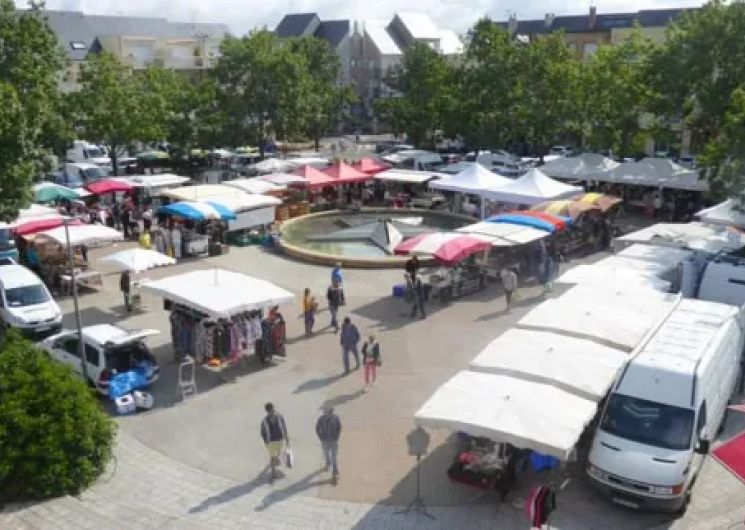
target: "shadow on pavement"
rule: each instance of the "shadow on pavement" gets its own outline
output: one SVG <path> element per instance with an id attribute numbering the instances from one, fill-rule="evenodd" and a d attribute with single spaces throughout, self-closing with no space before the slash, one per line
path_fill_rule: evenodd
<path id="1" fill-rule="evenodd" d="M 261 511 L 265 510 L 274 504 L 286 500 L 291 497 L 311 488 L 331 483 L 331 478 L 320 480 L 313 480 L 324 471 L 323 467 L 309 474 L 302 479 L 283 489 L 274 490 L 267 494 L 262 500 L 260 505 L 255 507 L 255 511 Z"/>
<path id="2" fill-rule="evenodd" d="M 335 407 L 339 406 L 356 399 L 360 397 L 364 394 L 364 390 L 361 388 L 354 393 L 341 395 L 329 399 L 324 402 L 321 408 L 322 409 L 329 407 Z"/>
<path id="3" fill-rule="evenodd" d="M 257 477 L 246 483 L 237 485 L 226 490 L 216 495 L 207 498 L 198 505 L 189 509 L 189 513 L 192 514 L 203 512 L 212 507 L 232 501 L 237 498 L 249 494 L 259 487 L 268 483 L 268 465 L 260 473 Z"/>
<path id="4" fill-rule="evenodd" d="M 342 373 L 325 377 L 310 379 L 300 384 L 292 393 L 297 394 L 304 392 L 317 390 L 327 386 L 343 378 L 345 374 Z"/>

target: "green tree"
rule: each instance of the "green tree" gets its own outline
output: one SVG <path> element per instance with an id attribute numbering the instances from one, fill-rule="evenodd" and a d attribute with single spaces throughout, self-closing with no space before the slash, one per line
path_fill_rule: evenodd
<path id="1" fill-rule="evenodd" d="M 722 126 L 718 134 L 706 144 L 701 161 L 707 168 L 708 179 L 712 189 L 717 195 L 722 196 L 738 197 L 741 202 L 745 201 L 745 85 L 732 91 L 731 101 L 725 114 Z"/>
<path id="2" fill-rule="evenodd" d="M 512 38 L 511 34 L 488 19 L 482 19 L 472 28 L 463 64 L 457 75 L 459 82 L 456 99 L 448 122 L 466 139 L 466 143 L 477 148 L 502 146 L 517 136 L 515 112 L 519 104 L 515 91 L 515 82 L 520 73 L 520 46 L 525 46 Z"/>
<path id="3" fill-rule="evenodd" d="M 302 129 L 307 136 L 313 139 L 315 150 L 319 149 L 320 138 L 339 124 L 348 105 L 354 101 L 354 93 L 350 86 L 340 86 L 339 82 L 340 70 L 340 63 L 337 55 L 331 48 L 327 41 L 313 37 L 304 37 L 297 39 L 293 39 L 289 44 L 291 52 L 297 56 L 304 66 L 303 73 L 303 97 L 295 101 L 303 107 L 297 109 L 296 115 L 302 117 L 305 123 Z"/>
<path id="4" fill-rule="evenodd" d="M 19 335 L 15 330 L 9 330 L 0 341 L 0 502 L 42 498 L 67 494 L 76 494 L 94 481 L 103 471 L 112 454 L 112 446 L 115 430 L 114 424 L 86 384 L 66 367 L 50 360 L 47 355 Z"/>
<path id="5" fill-rule="evenodd" d="M 426 44 L 417 43 L 407 49 L 400 64 L 387 74 L 386 83 L 394 90 L 398 91 L 401 95 L 378 101 L 375 108 L 382 118 L 392 123 L 395 129 L 406 133 L 409 141 L 417 147 L 434 144 L 436 131 L 443 129 L 446 117 L 452 104 L 454 93 L 454 70 L 443 57 Z"/>
<path id="6" fill-rule="evenodd" d="M 581 66 L 580 82 L 578 86 L 578 114 L 577 129 L 585 145 L 596 150 L 610 148 L 622 156 L 632 155 L 634 139 L 640 132 L 640 118 L 645 111 L 649 92 L 646 81 L 646 63 L 652 44 L 638 32 L 635 32 L 619 45 L 602 45 L 595 54 Z"/>
<path id="7" fill-rule="evenodd" d="M 161 140 L 165 136 L 167 120 L 172 113 L 172 101 L 169 85 L 173 80 L 171 73 L 158 68 L 151 68 L 141 73 L 134 73 L 132 68 L 122 63 L 109 53 L 105 52 L 91 57 L 81 71 L 79 80 L 81 87 L 80 91 L 72 95 L 76 122 L 86 138 L 106 146 L 109 151 L 113 169 L 116 174 L 118 151 L 138 141 L 145 142 Z"/>
<path id="8" fill-rule="evenodd" d="M 64 59 L 56 38 L 43 19 L 39 7 L 32 3 L 30 10 L 21 13 L 17 12 L 11 0 L 0 0 L 0 96 L 0 193 L 4 199 L 0 203 L 0 219 L 9 220 L 16 216 L 19 208 L 27 206 L 31 197 L 30 187 L 34 175 L 41 171 L 45 153 L 43 142 L 54 143 L 61 128 L 58 118 L 60 99 L 57 90 L 58 74 L 64 65 Z"/>

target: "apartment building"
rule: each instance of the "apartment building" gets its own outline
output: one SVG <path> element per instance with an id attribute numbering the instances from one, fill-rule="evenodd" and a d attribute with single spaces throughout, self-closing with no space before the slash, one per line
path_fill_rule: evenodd
<path id="1" fill-rule="evenodd" d="M 77 85 L 77 73 L 90 54 L 109 52 L 135 69 L 142 69 L 155 65 L 187 73 L 199 72 L 211 67 L 219 56 L 220 42 L 230 32 L 226 24 L 172 22 L 162 18 L 98 15 L 88 15 L 81 12 L 46 10 L 42 13 L 68 56 L 69 66 L 60 88 L 66 91 L 75 90 Z"/>
<path id="2" fill-rule="evenodd" d="M 557 16 L 548 12 L 543 19 L 533 20 L 519 20 L 513 15 L 509 20 L 496 23 L 514 34 L 531 39 L 543 34 L 561 31 L 566 41 L 580 59 L 585 59 L 593 55 L 601 45 L 616 44 L 623 41 L 637 28 L 654 42 L 659 43 L 664 40 L 667 26 L 684 13 L 687 9 L 672 9 L 642 10 L 638 12 L 599 14 L 595 6 L 591 6 L 588 13 L 584 15 Z"/>

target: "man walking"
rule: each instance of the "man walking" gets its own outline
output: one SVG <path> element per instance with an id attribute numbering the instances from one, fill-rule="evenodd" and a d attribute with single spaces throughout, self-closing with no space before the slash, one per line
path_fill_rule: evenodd
<path id="1" fill-rule="evenodd" d="M 358 345 L 360 338 L 360 334 L 356 326 L 351 321 L 350 317 L 345 317 L 341 328 L 340 343 L 342 347 L 344 371 L 345 375 L 350 372 L 349 363 L 349 354 L 352 353 L 356 362 L 356 369 L 360 369 L 360 360 L 359 356 Z"/>
<path id="2" fill-rule="evenodd" d="M 338 443 L 340 436 L 342 427 L 339 417 L 335 414 L 332 406 L 325 406 L 323 414 L 318 419 L 316 425 L 316 432 L 320 441 L 325 460 L 325 471 L 332 470 L 332 483 L 336 485 L 339 474 L 337 458 L 338 456 Z"/>
<path id="3" fill-rule="evenodd" d="M 282 415 L 275 411 L 273 404 L 269 402 L 265 404 L 266 415 L 261 424 L 260 433 L 270 457 L 270 464 L 271 474 L 269 482 L 273 483 L 277 476 L 276 469 L 280 462 L 280 456 L 286 444 L 289 447 L 289 439 L 286 426 L 285 421 Z"/>
<path id="4" fill-rule="evenodd" d="M 417 309 L 419 310 L 421 318 L 423 319 L 426 317 L 424 309 L 424 287 L 422 283 L 421 278 L 415 276 L 412 283 L 413 295 L 414 293 L 412 310 L 411 314 L 411 318 L 415 318 L 417 313 Z"/>
<path id="5" fill-rule="evenodd" d="M 120 276 L 120 290 L 122 293 L 124 301 L 125 309 L 127 312 L 131 312 L 132 308 L 130 295 L 131 289 L 131 278 L 129 270 L 124 270 Z"/>
<path id="6" fill-rule="evenodd" d="M 342 296 L 342 291 L 338 284 L 332 283 L 328 288 L 326 296 L 327 296 L 329 310 L 331 317 L 330 327 L 334 328 L 337 334 L 339 330 L 339 327 L 337 318 L 338 310 L 341 304 Z"/>
<path id="7" fill-rule="evenodd" d="M 509 312 L 511 308 L 512 300 L 517 287 L 518 280 L 517 275 L 513 269 L 504 268 L 500 272 L 501 280 L 503 284 L 506 302 L 506 311 Z"/>
<path id="8" fill-rule="evenodd" d="M 340 305 L 345 305 L 345 297 L 344 292 L 343 277 L 342 266 L 341 262 L 336 262 L 332 270 L 331 275 L 331 284 L 339 288 L 340 290 Z"/>

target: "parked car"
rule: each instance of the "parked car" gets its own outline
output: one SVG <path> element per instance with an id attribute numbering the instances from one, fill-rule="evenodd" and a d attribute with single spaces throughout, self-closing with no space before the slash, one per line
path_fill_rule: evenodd
<path id="1" fill-rule="evenodd" d="M 556 145 L 552 146 L 549 152 L 550 155 L 556 155 L 560 156 L 565 157 L 573 156 L 574 152 L 574 148 L 570 146 L 566 145 Z"/>
<path id="2" fill-rule="evenodd" d="M 678 158 L 677 163 L 680 165 L 689 169 L 696 169 L 698 166 L 696 157 L 693 155 L 683 155 Z"/>
<path id="3" fill-rule="evenodd" d="M 16 264 L 8 264 L 0 267 L 0 326 L 19 329 L 23 334 L 32 339 L 41 339 L 59 331 L 61 327 L 62 315 L 59 307 L 52 297 L 46 286 L 34 272 L 24 266 Z"/>
<path id="4" fill-rule="evenodd" d="M 145 344 L 143 339 L 161 333 L 153 329 L 129 330 L 109 324 L 87 326 L 82 329 L 88 376 L 91 384 L 103 395 L 108 395 L 110 380 L 115 374 L 130 371 L 144 361 L 153 366 L 147 381 L 149 385 L 159 378 L 159 369 L 157 361 Z M 79 341 L 77 331 L 67 330 L 47 338 L 41 344 L 42 348 L 55 360 L 69 366 L 74 372 L 82 377 L 83 373 L 82 364 L 79 354 Z"/>

